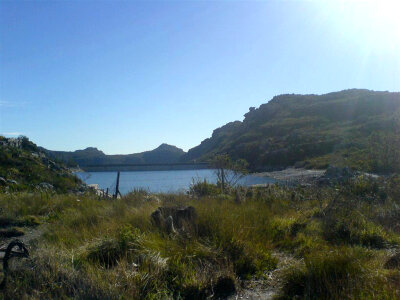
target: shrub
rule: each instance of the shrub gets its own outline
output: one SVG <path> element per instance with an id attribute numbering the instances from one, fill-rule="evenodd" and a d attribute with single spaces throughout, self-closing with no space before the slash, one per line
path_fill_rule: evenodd
<path id="1" fill-rule="evenodd" d="M 130 225 L 126 225 L 121 228 L 117 239 L 113 239 L 107 238 L 101 240 L 95 244 L 89 247 L 87 255 L 87 260 L 93 262 L 97 263 L 108 268 L 114 267 L 123 258 L 131 258 L 133 253 L 140 247 L 139 240 L 141 236 L 140 231 L 138 228 L 133 229 Z"/>
<path id="2" fill-rule="evenodd" d="M 380 290 L 379 283 L 372 278 L 372 274 L 377 274 L 372 272 L 367 263 L 370 258 L 370 253 L 356 249 L 339 248 L 339 249 L 332 251 L 328 255 L 325 253 L 318 253 L 306 258 L 305 262 L 305 266 L 291 269 L 286 273 L 284 281 L 285 281 L 280 299 L 347 299 L 351 298 L 360 299 L 361 294 L 367 295 L 371 290 Z"/>
<path id="3" fill-rule="evenodd" d="M 220 190 L 217 185 L 210 183 L 208 183 L 204 178 L 204 181 L 199 181 L 195 182 L 194 179 L 189 189 L 189 194 L 198 197 L 210 196 L 219 194 Z"/>
<path id="4" fill-rule="evenodd" d="M 332 216 L 328 218 L 324 221 L 324 230 L 323 235 L 326 240 L 336 244 L 346 243 L 353 245 L 359 245 L 379 249 L 386 248 L 395 243 L 389 236 L 380 226 L 368 221 L 363 216 L 352 214 L 345 217 L 339 217 L 335 218 Z"/>
<path id="5" fill-rule="evenodd" d="M 97 263 L 105 267 L 110 268 L 116 265 L 123 255 L 124 254 L 118 242 L 112 239 L 104 239 L 92 246 L 88 249 L 87 258 L 88 261 Z"/>
<path id="6" fill-rule="evenodd" d="M 244 243 L 237 240 L 232 239 L 224 242 L 223 251 L 227 253 L 233 265 L 235 273 L 239 278 L 244 279 L 250 279 L 253 275 L 262 276 L 265 271 L 269 271 L 275 269 L 277 265 L 277 259 L 272 257 L 270 253 L 256 248 L 251 248 L 247 247 Z"/>

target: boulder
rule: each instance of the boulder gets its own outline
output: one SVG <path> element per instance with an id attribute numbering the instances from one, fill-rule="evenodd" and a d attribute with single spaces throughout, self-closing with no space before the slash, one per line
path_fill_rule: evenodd
<path id="1" fill-rule="evenodd" d="M 395 269 L 400 267 L 400 253 L 396 253 L 388 259 L 384 265 L 384 268 L 389 269 Z"/>
<path id="2" fill-rule="evenodd" d="M 160 229 L 168 233 L 168 234 L 178 232 L 178 233 L 187 232 L 191 232 L 196 231 L 197 227 L 197 215 L 194 207 L 191 206 L 187 207 L 160 207 L 151 214 L 151 219 L 152 223 Z"/>

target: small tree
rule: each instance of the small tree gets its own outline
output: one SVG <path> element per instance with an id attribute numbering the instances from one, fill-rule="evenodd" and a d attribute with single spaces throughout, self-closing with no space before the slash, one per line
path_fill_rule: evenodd
<path id="1" fill-rule="evenodd" d="M 214 157 L 211 164 L 216 170 L 217 179 L 219 184 L 220 184 L 222 193 L 224 193 L 227 186 L 232 186 L 236 185 L 238 181 L 242 178 L 248 173 L 247 168 L 248 164 L 246 160 L 240 159 L 233 161 L 228 154 L 219 154 Z"/>

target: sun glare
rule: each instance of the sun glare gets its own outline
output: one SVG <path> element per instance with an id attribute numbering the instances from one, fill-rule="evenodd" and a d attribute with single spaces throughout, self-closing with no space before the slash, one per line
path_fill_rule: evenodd
<path id="1" fill-rule="evenodd" d="M 393 33 L 397 34 L 398 39 L 399 38 L 400 32 L 400 15 L 399 17 L 400 9 L 400 1 L 372 1 L 367 3 L 367 8 L 369 11 L 368 15 L 375 19 L 373 20 L 381 23 L 376 25 L 382 27 L 382 29 L 386 29 L 388 33 Z"/>
<path id="2" fill-rule="evenodd" d="M 400 50 L 400 19 L 399 15 L 400 9 L 400 0 L 386 0 L 356 1 L 348 0 L 346 1 L 333 1 L 325 2 L 324 9 L 332 24 L 340 30 L 342 34 L 355 41 L 365 44 L 370 48 L 375 48 L 389 50 Z"/>

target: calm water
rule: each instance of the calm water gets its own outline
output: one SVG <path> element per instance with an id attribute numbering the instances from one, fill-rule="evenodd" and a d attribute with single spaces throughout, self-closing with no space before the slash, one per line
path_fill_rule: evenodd
<path id="1" fill-rule="evenodd" d="M 131 171 L 121 172 L 120 177 L 120 190 L 122 194 L 126 194 L 136 188 L 143 188 L 151 192 L 157 193 L 160 192 L 182 192 L 187 191 L 193 181 L 203 180 L 205 179 L 209 182 L 216 183 L 216 176 L 213 170 L 207 169 L 200 170 L 182 170 L 160 171 Z M 98 184 L 100 188 L 104 189 L 109 188 L 111 192 L 115 187 L 117 172 L 78 172 L 77 175 L 88 184 Z M 241 179 L 240 184 L 245 185 L 268 183 L 274 182 L 274 179 L 249 175 Z"/>

